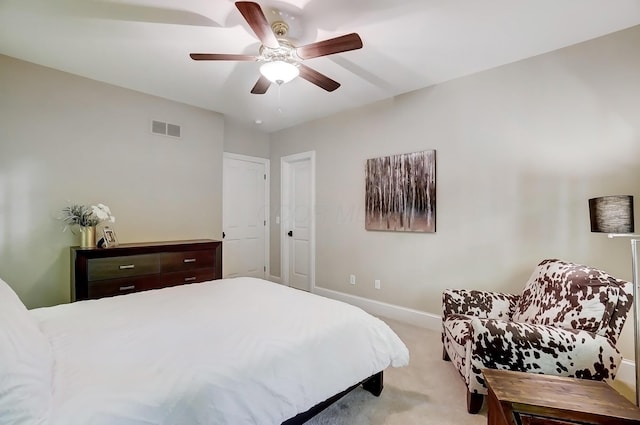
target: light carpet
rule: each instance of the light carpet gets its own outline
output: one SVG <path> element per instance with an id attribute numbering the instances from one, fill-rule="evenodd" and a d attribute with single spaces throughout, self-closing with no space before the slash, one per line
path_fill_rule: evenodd
<path id="1" fill-rule="evenodd" d="M 376 397 L 361 388 L 357 388 L 308 422 L 307 425 L 473 425 L 487 424 L 486 406 L 476 415 L 468 414 L 466 410 L 466 386 L 452 364 L 441 359 L 442 349 L 440 333 L 391 320 L 383 319 L 398 335 L 409 348 L 411 358 L 409 366 L 401 368 L 388 368 L 384 374 L 384 389 L 380 397 Z"/>

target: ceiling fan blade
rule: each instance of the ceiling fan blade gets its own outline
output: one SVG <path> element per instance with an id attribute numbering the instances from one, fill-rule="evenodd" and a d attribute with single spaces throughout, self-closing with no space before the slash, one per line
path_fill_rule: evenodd
<path id="1" fill-rule="evenodd" d="M 271 83 L 267 78 L 262 75 L 261 75 L 254 86 L 251 91 L 252 94 L 265 94 L 269 87 L 270 87 Z"/>
<path id="2" fill-rule="evenodd" d="M 256 2 L 239 1 L 235 3 L 236 6 L 258 38 L 264 46 L 274 49 L 279 47 L 279 44 L 260 6 Z"/>
<path id="3" fill-rule="evenodd" d="M 308 59 L 348 51 L 359 49 L 364 46 L 360 37 L 357 33 L 352 33 L 346 35 L 305 45 L 297 48 L 296 52 L 299 57 L 303 59 Z"/>
<path id="4" fill-rule="evenodd" d="M 257 56 L 234 54 L 222 54 L 200 53 L 191 53 L 189 56 L 194 60 L 212 60 L 235 61 L 253 61 L 257 60 Z"/>
<path id="5" fill-rule="evenodd" d="M 329 92 L 333 91 L 340 87 L 339 83 L 320 73 L 300 63 L 299 68 L 300 72 L 299 76 L 304 79 L 320 87 Z"/>

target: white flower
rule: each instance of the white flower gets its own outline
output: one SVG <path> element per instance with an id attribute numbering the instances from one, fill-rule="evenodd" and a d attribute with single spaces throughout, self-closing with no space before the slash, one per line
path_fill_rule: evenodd
<path id="1" fill-rule="evenodd" d="M 109 214 L 100 208 L 95 206 L 92 206 L 92 210 L 94 215 L 101 221 L 104 221 L 108 219 L 109 218 Z"/>
<path id="2" fill-rule="evenodd" d="M 99 204 L 96 206 L 91 206 L 93 214 L 97 217 L 100 222 L 104 221 L 108 221 L 112 223 L 116 222 L 115 221 L 115 217 L 111 215 L 111 211 L 110 211 L 109 207 L 103 204 Z"/>

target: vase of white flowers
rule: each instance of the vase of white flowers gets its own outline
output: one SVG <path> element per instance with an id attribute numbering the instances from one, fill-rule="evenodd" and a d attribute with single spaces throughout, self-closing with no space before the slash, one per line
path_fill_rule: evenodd
<path id="1" fill-rule="evenodd" d="M 63 215 L 62 220 L 66 223 L 65 230 L 70 227 L 73 233 L 74 228 L 79 228 L 81 236 L 81 247 L 96 247 L 96 226 L 102 222 L 106 221 L 111 223 L 115 222 L 115 218 L 111 213 L 110 208 L 103 204 L 89 206 L 78 204 L 73 204 L 62 209 Z"/>
<path id="2" fill-rule="evenodd" d="M 96 247 L 96 226 L 84 226 L 80 227 L 80 231 L 81 237 L 80 242 L 80 246 L 84 248 L 89 247 Z"/>

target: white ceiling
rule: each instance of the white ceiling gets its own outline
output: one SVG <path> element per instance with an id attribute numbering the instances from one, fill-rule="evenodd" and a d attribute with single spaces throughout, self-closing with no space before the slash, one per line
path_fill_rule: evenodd
<path id="1" fill-rule="evenodd" d="M 265 0 L 259 1 L 268 20 L 284 17 L 290 26 L 290 38 L 297 46 L 353 32 L 361 36 L 364 46 L 359 50 L 308 60 L 304 63 L 343 84 L 331 94 L 300 78 L 280 87 L 272 86 L 265 95 L 251 95 L 250 91 L 259 75 L 257 62 L 195 62 L 188 57 L 189 52 L 257 54 L 260 44 L 231 0 L 0 0 L 0 53 L 60 70 L 219 112 L 246 123 L 262 120 L 261 130 L 273 131 L 417 89 L 550 51 L 640 24 L 640 0 Z"/>

